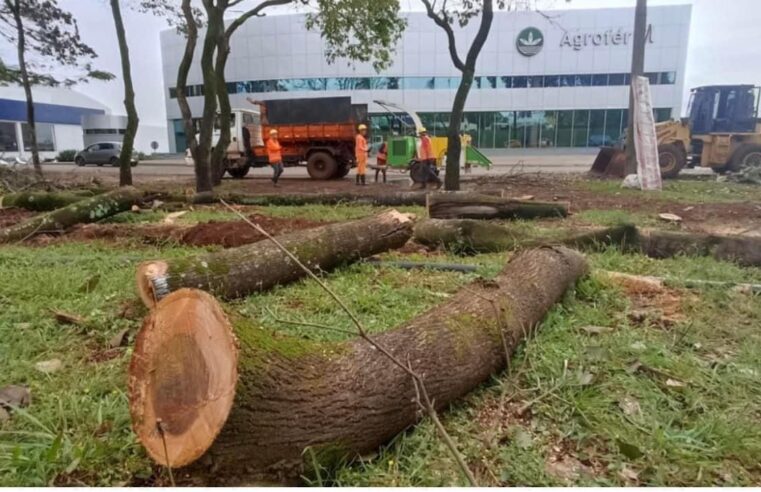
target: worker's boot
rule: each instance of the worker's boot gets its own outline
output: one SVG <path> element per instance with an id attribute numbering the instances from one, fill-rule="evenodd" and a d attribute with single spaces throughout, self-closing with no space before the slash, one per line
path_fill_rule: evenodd
<path id="1" fill-rule="evenodd" d="M 358 185 L 360 184 L 360 176 L 358 173 L 355 177 L 355 184 Z"/>
<path id="2" fill-rule="evenodd" d="M 361 183 L 364 187 L 366 184 L 366 177 L 363 173 L 363 175 L 361 175 Z"/>

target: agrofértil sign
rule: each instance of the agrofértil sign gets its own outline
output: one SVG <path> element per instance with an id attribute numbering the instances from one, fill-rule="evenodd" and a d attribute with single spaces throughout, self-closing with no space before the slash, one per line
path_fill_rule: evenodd
<path id="1" fill-rule="evenodd" d="M 560 48 L 571 48 L 576 51 L 580 51 L 590 46 L 626 46 L 632 43 L 633 32 L 620 28 L 594 32 L 573 32 L 565 31 L 561 37 Z M 528 57 L 534 56 L 542 50 L 545 40 L 543 33 L 535 27 L 527 27 L 520 32 L 516 40 L 516 47 L 519 53 Z M 653 44 L 653 34 L 652 25 L 648 25 L 645 38 L 647 43 Z"/>

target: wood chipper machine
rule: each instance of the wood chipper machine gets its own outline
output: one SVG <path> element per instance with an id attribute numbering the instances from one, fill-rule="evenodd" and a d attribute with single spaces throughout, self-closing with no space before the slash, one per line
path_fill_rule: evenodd
<path id="1" fill-rule="evenodd" d="M 709 167 L 716 173 L 739 172 L 748 167 L 761 167 L 761 121 L 759 117 L 759 100 L 761 96 L 761 87 L 750 85 L 724 85 L 720 86 L 706 86 L 693 89 L 691 94 L 688 118 L 663 122 L 656 124 L 660 169 L 663 178 L 675 178 L 684 167 Z M 624 177 L 625 161 L 624 148 L 602 147 L 590 172 L 613 177 Z"/>
<path id="2" fill-rule="evenodd" d="M 399 134 L 390 136 L 386 139 L 387 149 L 387 165 L 391 168 L 405 172 L 409 171 L 411 180 L 418 185 L 426 183 L 430 175 L 424 168 L 422 163 L 417 159 L 420 143 L 418 135 L 419 130 L 424 127 L 420 118 L 416 113 L 398 104 L 385 101 L 375 100 L 374 102 L 385 109 L 388 113 L 394 117 L 399 124 Z M 492 162 L 473 145 L 467 145 L 465 155 L 465 163 L 490 169 Z M 432 136 L 431 140 L 434 153 L 437 157 L 437 175 L 439 170 L 445 168 L 448 137 L 438 137 Z"/>

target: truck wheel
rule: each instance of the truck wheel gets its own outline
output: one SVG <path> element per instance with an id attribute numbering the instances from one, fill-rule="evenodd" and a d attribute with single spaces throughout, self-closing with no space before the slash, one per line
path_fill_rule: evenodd
<path id="1" fill-rule="evenodd" d="M 326 180 L 330 179 L 336 175 L 338 171 L 338 164 L 335 158 L 326 152 L 315 152 L 309 156 L 307 163 L 307 170 L 310 177 L 316 180 Z"/>
<path id="2" fill-rule="evenodd" d="M 658 154 L 661 173 L 662 178 L 666 179 L 675 178 L 686 164 L 686 154 L 679 146 L 672 144 L 663 144 L 658 146 Z"/>
<path id="3" fill-rule="evenodd" d="M 739 172 L 747 168 L 757 168 L 761 169 L 761 145 L 755 144 L 744 144 L 737 149 L 733 155 L 726 169 L 733 172 Z"/>
<path id="4" fill-rule="evenodd" d="M 341 179 L 348 175 L 351 170 L 351 165 L 349 164 L 344 164 L 338 168 L 338 172 L 337 173 L 334 177 L 336 179 Z"/>
<path id="5" fill-rule="evenodd" d="M 243 167 L 231 168 L 227 169 L 227 172 L 235 179 L 241 179 L 245 177 L 248 173 L 250 169 L 250 165 L 244 165 Z"/>

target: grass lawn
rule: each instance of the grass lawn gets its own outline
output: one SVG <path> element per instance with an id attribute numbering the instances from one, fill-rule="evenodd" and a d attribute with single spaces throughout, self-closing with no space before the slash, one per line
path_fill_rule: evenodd
<path id="1" fill-rule="evenodd" d="M 551 311 L 539 330 L 514 356 L 511 373 L 499 374 L 443 415 L 445 423 L 482 485 L 642 484 L 661 485 L 761 484 L 761 332 L 761 299 L 725 289 L 671 290 L 669 309 L 679 311 L 666 322 L 656 306 L 649 306 L 647 316 L 636 316 L 643 301 L 602 275 L 594 274 Z M 126 394 L 126 374 L 131 348 L 110 348 L 109 341 L 123 329 L 137 330 L 145 312 L 136 299 L 132 280 L 137 262 L 158 257 L 180 257 L 204 250 L 174 245 L 154 246 L 135 243 L 63 243 L 40 247 L 7 246 L 0 248 L 0 352 L 4 366 L 0 384 L 29 384 L 33 403 L 0 425 L 0 486 L 63 484 L 116 485 L 149 479 L 156 471 L 131 433 Z M 446 255 L 405 255 L 406 259 L 476 264 L 476 274 L 400 270 L 359 263 L 325 276 L 329 285 L 349 300 L 371 332 L 385 331 L 436 305 L 476 276 L 494 276 L 510 255 L 494 254 L 463 258 Z M 307 480 L 315 484 L 360 485 L 456 485 L 465 483 L 430 424 L 423 422 L 374 455 L 333 470 L 313 470 Z M 281 323 L 282 319 L 307 321 L 351 329 L 350 322 L 314 284 L 304 281 L 226 304 L 228 310 L 258 319 L 264 327 L 314 339 L 334 339 L 345 335 Z M 588 256 L 593 268 L 678 278 L 761 283 L 761 270 L 742 268 L 704 258 L 678 258 L 660 261 L 610 250 Z M 376 207 L 328 206 L 258 208 L 250 212 L 318 220 L 340 220 L 374 213 Z M 185 223 L 236 218 L 227 212 L 200 208 L 180 218 Z M 85 318 L 84 326 L 57 324 L 50 309 L 63 310 Z M 47 375 L 35 368 L 35 363 L 57 358 L 63 362 L 61 370 Z M 114 222 L 158 221 L 164 214 L 125 214 Z"/>

